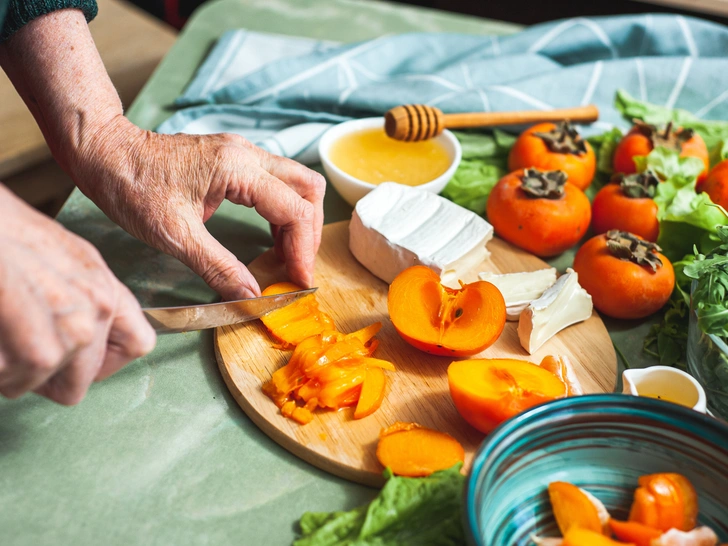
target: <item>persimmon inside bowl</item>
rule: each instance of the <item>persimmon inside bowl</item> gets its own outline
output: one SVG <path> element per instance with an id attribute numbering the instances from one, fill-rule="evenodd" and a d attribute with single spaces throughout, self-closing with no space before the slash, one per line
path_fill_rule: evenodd
<path id="1" fill-rule="evenodd" d="M 568 482 L 585 489 L 601 500 L 614 518 L 626 521 L 639 476 L 665 472 L 679 472 L 689 479 L 697 491 L 699 500 L 698 524 L 712 527 L 724 544 L 728 539 L 728 424 L 685 407 L 649 398 L 610 394 L 561 399 L 532 408 L 507 422 L 493 432 L 477 451 L 466 486 L 466 520 L 470 543 L 476 546 L 511 545 L 531 545 L 530 535 L 561 536 L 553 516 L 547 491 L 548 484 L 557 481 Z"/>

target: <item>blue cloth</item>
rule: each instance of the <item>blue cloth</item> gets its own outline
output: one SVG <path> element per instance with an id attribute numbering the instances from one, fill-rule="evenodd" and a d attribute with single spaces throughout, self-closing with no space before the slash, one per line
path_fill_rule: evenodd
<path id="1" fill-rule="evenodd" d="M 159 132 L 237 132 L 271 151 L 307 162 L 316 161 L 315 141 L 330 124 L 356 117 L 379 115 L 398 104 L 423 103 L 439 107 L 446 112 L 545 109 L 594 103 L 601 109 L 601 120 L 584 130 L 587 135 L 629 125 L 613 107 L 615 92 L 622 88 L 638 99 L 671 107 L 683 108 L 708 119 L 728 119 L 728 28 L 699 19 L 680 16 L 650 14 L 637 16 L 568 19 L 535 26 L 506 37 L 432 33 L 421 33 L 386 36 L 374 40 L 339 46 L 326 42 L 237 31 L 228 32 L 215 47 L 177 104 L 182 109 L 159 127 Z"/>

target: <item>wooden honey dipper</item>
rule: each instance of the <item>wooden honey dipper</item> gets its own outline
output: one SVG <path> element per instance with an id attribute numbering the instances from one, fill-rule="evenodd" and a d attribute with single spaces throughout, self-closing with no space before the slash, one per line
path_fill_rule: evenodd
<path id="1" fill-rule="evenodd" d="M 598 108 L 594 105 L 539 111 L 491 112 L 444 114 L 440 109 L 426 105 L 403 105 L 391 109 L 385 115 L 385 132 L 390 137 L 402 141 L 413 142 L 430 139 L 438 135 L 446 128 L 465 128 L 537 123 L 544 122 L 567 120 L 574 122 L 592 122 L 597 120 L 599 115 Z"/>

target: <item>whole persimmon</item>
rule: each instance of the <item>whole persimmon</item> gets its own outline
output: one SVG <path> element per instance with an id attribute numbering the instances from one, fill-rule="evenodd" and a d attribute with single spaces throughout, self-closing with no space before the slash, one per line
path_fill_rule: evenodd
<path id="1" fill-rule="evenodd" d="M 714 203 L 728 209 L 728 160 L 723 160 L 712 169 L 705 181 L 701 186 L 700 191 L 706 192 Z"/>
<path id="2" fill-rule="evenodd" d="M 634 125 L 627 135 L 622 139 L 615 150 L 613 158 L 613 166 L 616 173 L 633 174 L 638 170 L 633 159 L 637 156 L 647 156 L 655 147 L 663 147 L 680 152 L 680 157 L 696 157 L 702 160 L 705 165 L 705 169 L 698 178 L 699 184 L 707 176 L 709 165 L 709 153 L 705 142 L 700 135 L 691 129 L 675 128 L 671 122 L 664 127 L 659 127 L 636 120 Z"/>
<path id="3" fill-rule="evenodd" d="M 595 196 L 592 206 L 592 226 L 594 233 L 599 234 L 615 229 L 632 233 L 648 241 L 656 242 L 659 232 L 659 222 L 657 216 L 658 208 L 653 199 L 659 180 L 655 174 L 649 171 L 643 173 L 628 175 L 621 175 L 617 182 L 606 185 Z"/>
<path id="4" fill-rule="evenodd" d="M 558 255 L 574 245 L 582 238 L 589 226 L 591 219 L 591 209 L 589 201 L 582 191 L 568 181 L 566 173 L 562 171 L 542 171 L 535 169 L 527 169 L 511 173 L 500 180 L 492 190 L 487 202 L 486 209 L 487 215 L 497 235 L 509 242 L 539 256 L 546 257 Z"/>
<path id="5" fill-rule="evenodd" d="M 654 313 L 664 306 L 672 293 L 675 283 L 675 275 L 672 265 L 666 257 L 660 253 L 660 247 L 654 243 L 646 241 L 633 234 L 615 230 L 591 238 L 579 249 L 574 260 L 573 269 L 578 273 L 581 286 L 592 296 L 593 304 L 601 313 L 619 319 L 634 319 L 643 318 Z"/>
<path id="6" fill-rule="evenodd" d="M 596 159 L 594 151 L 588 142 L 584 140 L 575 128 L 566 121 L 558 124 L 550 123 L 543 123 L 535 125 L 521 134 L 510 151 L 508 165 L 510 171 L 521 169 L 535 168 L 544 171 L 552 171 L 559 170 L 565 172 L 569 179 L 570 183 L 581 190 L 585 190 L 593 180 L 596 170 Z"/>

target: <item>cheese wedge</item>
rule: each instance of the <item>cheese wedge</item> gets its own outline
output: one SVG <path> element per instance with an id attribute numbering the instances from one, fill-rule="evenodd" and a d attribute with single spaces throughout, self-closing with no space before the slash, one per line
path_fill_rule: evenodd
<path id="1" fill-rule="evenodd" d="M 490 283 L 496 286 L 503 296 L 506 304 L 507 320 L 512 321 L 518 321 L 522 311 L 534 300 L 538 298 L 551 286 L 556 282 L 557 274 L 555 267 L 535 271 L 504 274 L 497 274 L 490 272 L 479 272 L 479 279 Z"/>
<path id="2" fill-rule="evenodd" d="M 479 216 L 431 192 L 394 183 L 382 183 L 358 202 L 353 213 L 349 229 L 350 236 L 349 247 L 356 259 L 374 275 L 390 284 L 402 270 L 415 265 L 424 265 L 434 270 L 441 278 L 443 284 L 458 287 L 457 281 L 480 264 L 490 255 L 485 245 L 493 236 L 493 227 Z"/>
<path id="3" fill-rule="evenodd" d="M 578 274 L 572 269 L 567 269 L 566 273 L 559 278 L 556 283 L 545 291 L 542 296 L 529 304 L 520 315 L 518 329 L 519 340 L 524 349 L 531 354 L 535 352 L 548 340 L 566 327 L 585 320 L 591 316 L 593 308 L 591 296 L 578 284 Z"/>

